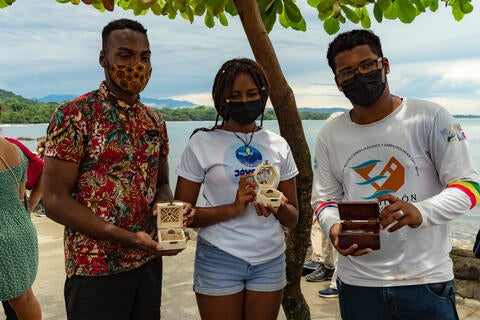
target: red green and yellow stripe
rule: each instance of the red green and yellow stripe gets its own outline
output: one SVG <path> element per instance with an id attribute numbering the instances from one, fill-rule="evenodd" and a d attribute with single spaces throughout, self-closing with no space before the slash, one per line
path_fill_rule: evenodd
<path id="1" fill-rule="evenodd" d="M 466 194 L 470 199 L 472 204 L 470 208 L 471 209 L 477 205 L 480 201 L 480 188 L 479 184 L 475 182 L 465 181 L 455 181 L 447 185 L 447 188 L 456 188 L 460 190 Z"/>

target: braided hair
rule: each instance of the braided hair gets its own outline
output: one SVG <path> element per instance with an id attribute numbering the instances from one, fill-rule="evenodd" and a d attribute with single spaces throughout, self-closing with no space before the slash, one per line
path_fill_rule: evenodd
<path id="1" fill-rule="evenodd" d="M 262 127 L 265 107 L 269 96 L 269 83 L 263 70 L 254 60 L 246 58 L 241 58 L 239 59 L 232 59 L 225 62 L 216 74 L 212 90 L 212 96 L 217 113 L 216 121 L 212 128 L 199 128 L 195 129 L 192 135 L 199 131 L 212 131 L 218 128 L 219 117 L 222 117 L 222 124 L 229 119 L 228 108 L 228 100 L 233 88 L 234 82 L 238 75 L 243 73 L 248 75 L 252 79 L 259 91 L 260 97 L 263 107 L 261 118 L 261 125 Z"/>

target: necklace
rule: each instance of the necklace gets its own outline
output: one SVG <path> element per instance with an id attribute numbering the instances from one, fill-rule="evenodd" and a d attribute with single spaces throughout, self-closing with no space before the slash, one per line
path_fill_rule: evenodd
<path id="1" fill-rule="evenodd" d="M 249 147 L 250 143 L 251 144 L 255 131 L 252 131 L 252 132 L 248 141 L 248 142 L 242 138 L 231 128 L 230 128 L 231 130 L 238 139 L 242 141 L 245 147 L 245 151 L 249 157 L 251 155 L 251 151 Z M 245 137 L 246 139 L 246 136 Z"/>

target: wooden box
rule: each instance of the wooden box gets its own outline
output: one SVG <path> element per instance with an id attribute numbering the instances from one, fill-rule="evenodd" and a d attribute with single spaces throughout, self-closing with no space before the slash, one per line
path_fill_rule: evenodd
<path id="1" fill-rule="evenodd" d="M 158 240 L 163 247 L 164 250 L 173 250 L 184 249 L 186 246 L 186 241 L 185 234 L 183 230 L 183 203 L 172 202 L 170 203 L 157 203 L 157 218 Z"/>
<path id="2" fill-rule="evenodd" d="M 342 221 L 342 230 L 339 236 L 339 247 L 342 249 L 348 249 L 352 244 L 356 243 L 359 249 L 370 248 L 374 250 L 380 249 L 380 239 L 379 235 L 380 229 L 380 224 L 378 220 L 379 208 L 378 204 L 373 202 L 340 202 L 338 205 L 339 214 Z"/>
<path id="3" fill-rule="evenodd" d="M 256 196 L 256 201 L 262 203 L 266 205 L 269 203 L 274 207 L 278 207 L 280 206 L 283 193 L 273 188 L 279 179 L 279 176 L 274 166 L 268 163 L 268 159 L 262 164 L 258 165 L 254 172 L 254 179 L 259 189 Z"/>

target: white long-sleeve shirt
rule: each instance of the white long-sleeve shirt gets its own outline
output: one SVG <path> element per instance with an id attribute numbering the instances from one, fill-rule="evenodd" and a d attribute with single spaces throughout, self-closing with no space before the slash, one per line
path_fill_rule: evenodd
<path id="1" fill-rule="evenodd" d="M 317 166 L 314 171 L 312 205 L 324 232 L 328 234 L 333 224 L 340 222 L 336 201 L 370 201 L 383 194 L 389 193 L 416 206 L 422 215 L 424 222 L 417 228 L 404 227 L 392 233 L 385 230 L 380 231 L 380 249 L 359 257 L 339 256 L 338 265 L 338 275 L 343 282 L 353 285 L 376 287 L 410 285 L 439 282 L 453 279 L 452 263 L 449 257 L 451 246 L 449 221 L 469 210 L 480 200 L 479 191 L 480 176 L 471 157 L 465 135 L 457 121 L 443 107 L 430 102 L 413 99 L 403 99 L 401 106 L 385 118 L 372 124 L 360 125 L 352 122 L 348 112 L 325 124 L 318 135 L 316 142 L 315 155 Z"/>

